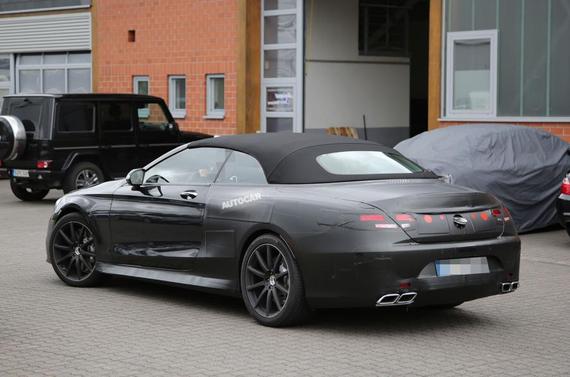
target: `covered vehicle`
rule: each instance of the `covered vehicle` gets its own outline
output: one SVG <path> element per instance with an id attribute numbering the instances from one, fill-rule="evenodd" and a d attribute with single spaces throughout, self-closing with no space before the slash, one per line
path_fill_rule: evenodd
<path id="1" fill-rule="evenodd" d="M 341 137 L 282 133 L 230 136 L 201 140 L 179 147 L 143 168 L 132 171 L 125 180 L 109 182 L 68 194 L 57 201 L 47 235 L 47 257 L 60 279 L 72 286 L 94 285 L 107 274 L 141 278 L 234 295 L 241 295 L 250 314 L 263 325 L 281 326 L 297 323 L 306 317 L 311 307 L 454 306 L 468 300 L 514 291 L 518 286 L 520 242 L 510 218 L 499 201 L 489 194 L 447 184 L 394 150 L 374 143 Z"/>
<path id="2" fill-rule="evenodd" d="M 497 197 L 510 211 L 518 231 L 529 231 L 546 227 L 558 223 L 555 202 L 560 192 L 560 183 L 570 169 L 569 144 L 546 131 L 522 126 L 489 124 L 448 127 L 426 132 L 397 144 L 395 149 L 424 167 L 442 176 L 447 176 L 451 183 L 490 193 Z"/>

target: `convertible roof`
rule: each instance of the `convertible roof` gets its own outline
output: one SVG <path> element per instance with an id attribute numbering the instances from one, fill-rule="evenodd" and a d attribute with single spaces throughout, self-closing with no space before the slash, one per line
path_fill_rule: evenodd
<path id="1" fill-rule="evenodd" d="M 352 175 L 348 176 L 331 174 L 325 171 L 316 161 L 316 157 L 322 154 L 340 151 L 357 150 L 375 150 L 399 154 L 395 150 L 373 142 L 350 138 L 323 134 L 305 134 L 284 132 L 276 133 L 248 134 L 216 137 L 193 142 L 188 145 L 189 148 L 204 147 L 212 147 L 225 148 L 249 154 L 258 160 L 262 167 L 269 183 L 293 184 L 298 183 L 317 183 L 350 181 L 387 178 L 386 175 Z M 397 179 L 403 175 L 396 175 Z M 409 177 L 410 173 L 404 176 Z"/>

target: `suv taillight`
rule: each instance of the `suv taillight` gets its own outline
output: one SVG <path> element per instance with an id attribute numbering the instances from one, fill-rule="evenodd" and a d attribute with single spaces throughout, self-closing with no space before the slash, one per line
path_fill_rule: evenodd
<path id="1" fill-rule="evenodd" d="M 561 187 L 561 193 L 566 195 L 570 195 L 570 179 L 567 177 L 566 176 L 563 180 Z"/>
<path id="2" fill-rule="evenodd" d="M 36 162 L 36 168 L 39 169 L 46 169 L 50 168 L 52 161 L 53 160 L 40 160 Z"/>

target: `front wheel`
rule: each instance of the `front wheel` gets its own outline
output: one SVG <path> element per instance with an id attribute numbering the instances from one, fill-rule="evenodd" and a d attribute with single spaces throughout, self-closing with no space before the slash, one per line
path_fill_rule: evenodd
<path id="1" fill-rule="evenodd" d="M 95 240 L 93 230 L 87 221 L 79 213 L 71 213 L 61 218 L 56 224 L 50 237 L 48 245 L 52 267 L 60 279 L 68 285 L 79 287 L 93 286 L 100 282 L 102 274 L 96 270 L 96 261 Z"/>
<path id="2" fill-rule="evenodd" d="M 11 185 L 11 189 L 15 196 L 19 199 L 23 201 L 38 201 L 43 199 L 49 192 L 49 190 L 40 190 L 27 187 L 16 184 L 12 179 L 10 183 Z"/>
<path id="3" fill-rule="evenodd" d="M 300 323 L 306 319 L 310 312 L 305 300 L 303 281 L 300 271 L 287 245 L 279 238 L 273 235 L 268 234 L 259 237 L 252 242 L 245 253 L 242 263 L 240 276 L 242 296 L 249 313 L 262 325 L 274 327 L 282 327 Z"/>

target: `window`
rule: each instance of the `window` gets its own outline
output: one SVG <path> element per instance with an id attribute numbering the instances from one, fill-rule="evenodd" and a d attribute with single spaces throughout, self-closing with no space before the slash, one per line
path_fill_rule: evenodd
<path id="1" fill-rule="evenodd" d="M 316 159 L 319 165 L 329 173 L 339 175 L 365 175 L 388 174 L 409 174 L 423 172 L 422 168 L 398 154 L 375 151 L 345 151 L 320 155 Z"/>
<path id="2" fill-rule="evenodd" d="M 18 93 L 86 93 L 91 92 L 91 52 L 64 52 L 62 53 L 52 53 L 24 54 L 18 55 L 16 63 L 16 89 Z"/>
<path id="3" fill-rule="evenodd" d="M 447 89 L 446 106 L 448 115 L 475 117 L 492 117 L 496 115 L 497 55 L 497 30 L 489 31 L 461 32 L 448 33 L 447 48 Z"/>
<path id="4" fill-rule="evenodd" d="M 508 117 L 515 121 L 522 117 L 542 118 L 547 117 L 570 117 L 570 108 L 568 104 L 570 96 L 570 76 L 567 71 L 570 64 L 570 51 L 567 47 L 570 36 L 570 3 L 565 0 L 528 0 L 524 1 L 508 0 L 445 0 L 445 31 L 449 34 L 455 32 L 498 30 L 497 39 L 498 52 L 497 56 L 496 111 L 497 117 Z M 449 110 L 449 105 L 446 101 L 444 114 L 449 117 L 456 117 Z M 449 70 L 444 79 L 449 82 Z M 448 51 L 446 61 L 450 58 Z"/>
<path id="5" fill-rule="evenodd" d="M 147 76 L 134 76 L 133 79 L 133 93 L 138 94 L 144 95 L 148 95 L 150 94 L 149 81 L 149 77 Z"/>
<path id="6" fill-rule="evenodd" d="M 234 151 L 227 160 L 217 180 L 217 183 L 238 184 L 266 184 L 267 182 L 264 171 L 258 161 L 253 157 L 241 152 Z"/>
<path id="7" fill-rule="evenodd" d="M 74 132 L 72 133 L 90 132 L 94 132 L 94 108 L 93 104 L 72 102 L 68 103 L 63 102 L 58 105 L 58 118 L 57 125 L 59 132 Z"/>
<path id="8" fill-rule="evenodd" d="M 197 148 L 193 149 L 185 149 L 178 153 L 160 162 L 148 170 L 145 174 L 145 184 L 162 184 L 166 183 L 173 184 L 211 184 L 217 176 L 220 169 L 227 158 L 231 151 L 220 148 Z"/>
<path id="9" fill-rule="evenodd" d="M 224 75 L 207 75 L 206 79 L 207 81 L 207 118 L 221 119 L 225 116 L 224 79 Z"/>
<path id="10" fill-rule="evenodd" d="M 361 0 L 359 10 L 359 53 L 363 56 L 385 56 L 408 57 L 408 45 L 409 11 L 402 1 L 398 0 Z"/>
<path id="11" fill-rule="evenodd" d="M 0 55 L 0 110 L 3 102 L 3 96 L 10 94 L 11 84 L 11 55 Z"/>
<path id="12" fill-rule="evenodd" d="M 186 115 L 186 80 L 185 76 L 169 76 L 169 107 L 171 112 L 175 118 L 184 118 Z"/>
<path id="13" fill-rule="evenodd" d="M 162 107 L 157 103 L 137 103 L 137 111 L 138 121 L 139 127 L 142 132 L 163 132 L 170 129 L 170 123 Z"/>
<path id="14" fill-rule="evenodd" d="M 132 131 L 131 112 L 131 103 L 105 102 L 101 102 L 99 105 L 99 124 L 103 132 L 128 132 Z"/>

